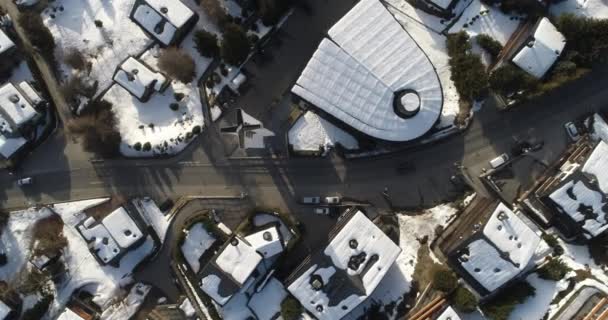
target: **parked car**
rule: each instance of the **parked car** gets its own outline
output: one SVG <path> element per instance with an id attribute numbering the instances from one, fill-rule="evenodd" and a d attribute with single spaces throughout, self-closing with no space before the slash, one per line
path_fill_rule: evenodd
<path id="1" fill-rule="evenodd" d="M 328 204 L 339 204 L 341 202 L 341 198 L 337 196 L 334 196 L 330 197 L 325 197 L 325 202 Z"/>
<path id="2" fill-rule="evenodd" d="M 320 215 L 329 215 L 331 211 L 329 207 L 318 207 L 314 209 L 314 213 Z"/>
<path id="3" fill-rule="evenodd" d="M 580 135 L 579 131 L 576 126 L 573 122 L 569 122 L 564 125 L 567 134 L 570 139 L 574 142 L 579 140 L 580 139 Z"/>
<path id="4" fill-rule="evenodd" d="M 320 197 L 316 196 L 318 197 L 303 197 L 302 199 L 302 203 L 305 204 L 319 204 L 320 202 Z"/>
<path id="5" fill-rule="evenodd" d="M 24 177 L 26 178 L 22 178 L 16 181 L 18 186 L 23 186 L 32 184 L 33 181 L 31 177 Z"/>
<path id="6" fill-rule="evenodd" d="M 490 162 L 491 167 L 495 169 L 503 165 L 509 160 L 509 157 L 505 152 L 497 157 L 491 160 L 490 160 L 489 164 Z"/>

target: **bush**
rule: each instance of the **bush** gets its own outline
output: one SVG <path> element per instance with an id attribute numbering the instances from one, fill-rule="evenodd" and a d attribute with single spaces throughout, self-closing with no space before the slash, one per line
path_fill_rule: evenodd
<path id="1" fill-rule="evenodd" d="M 434 288 L 443 292 L 448 293 L 452 291 L 457 287 L 457 283 L 458 279 L 452 271 L 448 270 L 441 269 L 434 272 L 433 277 L 433 286 Z"/>
<path id="2" fill-rule="evenodd" d="M 451 78 L 462 99 L 473 100 L 478 99 L 486 92 L 488 84 L 488 78 L 483 64 L 479 56 L 471 54 L 471 46 L 468 35 L 463 31 L 457 33 L 448 35 L 447 40 L 447 45 L 448 53 L 450 57 L 449 62 L 451 69 Z"/>
<path id="3" fill-rule="evenodd" d="M 536 79 L 519 68 L 511 64 L 505 64 L 493 72 L 490 76 L 489 80 L 490 88 L 499 93 L 506 96 L 523 90 L 534 90 L 538 82 Z"/>
<path id="4" fill-rule="evenodd" d="M 229 17 L 226 13 L 224 9 L 219 2 L 221 0 L 201 0 L 200 4 L 204 10 L 213 22 L 221 29 L 228 23 Z"/>
<path id="5" fill-rule="evenodd" d="M 284 320 L 294 320 L 299 319 L 302 312 L 302 307 L 298 300 L 297 300 L 291 296 L 287 296 L 281 303 L 281 315 Z"/>
<path id="6" fill-rule="evenodd" d="M 52 295 L 45 295 L 42 299 L 37 302 L 33 307 L 29 309 L 24 311 L 21 320 L 38 320 L 43 318 L 49 307 L 54 298 Z"/>
<path id="7" fill-rule="evenodd" d="M 482 306 L 482 310 L 489 319 L 494 320 L 507 320 L 509 316 L 517 304 L 521 304 L 529 297 L 535 295 L 535 288 L 525 281 L 520 281 L 506 288 L 484 305 Z"/>
<path id="8" fill-rule="evenodd" d="M 145 152 L 147 152 L 151 150 L 151 143 L 149 142 L 145 142 L 147 143 L 144 143 L 142 150 Z"/>
<path id="9" fill-rule="evenodd" d="M 211 58 L 219 56 L 219 49 L 218 40 L 216 35 L 211 33 L 204 30 L 199 30 L 194 33 L 194 40 L 195 46 L 197 50 L 202 56 Z"/>
<path id="10" fill-rule="evenodd" d="M 571 270 L 561 259 L 557 258 L 553 258 L 546 264 L 537 272 L 540 278 L 548 280 L 552 280 L 557 281 L 563 279 L 566 274 Z"/>
<path id="11" fill-rule="evenodd" d="M 276 24 L 286 12 L 289 6 L 289 1 L 285 0 L 257 0 L 256 3 L 259 15 L 261 16 L 262 22 L 265 26 L 271 26 Z"/>
<path id="12" fill-rule="evenodd" d="M 112 110 L 112 104 L 104 100 L 99 101 L 92 101 L 85 109 L 85 113 L 78 117 L 70 120 L 67 126 L 70 132 L 81 138 L 83 143 L 83 147 L 86 151 L 91 152 L 103 157 L 114 157 L 118 155 L 121 138 L 120 134 L 116 128 L 116 119 Z"/>
<path id="13" fill-rule="evenodd" d="M 240 26 L 234 24 L 230 24 L 226 26 L 221 44 L 220 51 L 221 58 L 227 63 L 233 65 L 239 65 L 244 62 L 248 55 L 250 50 L 250 44 L 246 34 Z"/>
<path id="14" fill-rule="evenodd" d="M 595 63 L 604 63 L 608 61 L 608 46 L 605 44 L 608 43 L 608 19 L 600 20 L 584 17 L 575 16 L 574 14 L 563 14 L 556 19 L 555 24 L 556 28 L 563 34 L 567 41 L 566 50 L 570 51 L 574 51 L 578 53 L 573 61 L 579 65 L 590 67 Z"/>
<path id="15" fill-rule="evenodd" d="M 100 20 L 95 20 L 94 23 L 97 28 L 102 28 L 103 26 L 103 22 Z"/>
<path id="16" fill-rule="evenodd" d="M 59 255 L 63 249 L 67 244 L 67 240 L 63 234 L 63 227 L 64 225 L 62 220 L 58 215 L 54 214 L 48 217 L 39 220 L 34 224 L 33 231 L 33 239 L 34 239 L 31 250 L 34 256 L 46 255 L 48 257 L 53 257 Z"/>
<path id="17" fill-rule="evenodd" d="M 572 76 L 576 74 L 577 67 L 576 63 L 575 63 L 571 61 L 560 61 L 558 62 L 557 62 L 552 72 L 553 77 L 554 76 L 563 76 L 567 77 Z"/>
<path id="18" fill-rule="evenodd" d="M 486 34 L 481 34 L 476 37 L 476 41 L 478 45 L 491 55 L 493 59 L 496 59 L 500 53 L 503 47 L 500 42 L 494 39 L 490 36 Z"/>
<path id="19" fill-rule="evenodd" d="M 87 62 L 82 53 L 76 49 L 70 49 L 64 58 L 64 62 L 68 65 L 77 70 L 85 70 L 86 66 L 87 66 Z"/>
<path id="20" fill-rule="evenodd" d="M 553 256 L 558 256 L 563 255 L 564 251 L 563 247 L 559 244 L 558 240 L 554 235 L 546 233 L 542 235 L 542 239 L 553 249 Z"/>
<path id="21" fill-rule="evenodd" d="M 176 93 L 178 92 L 174 93 L 174 97 L 177 102 L 182 101 L 185 96 L 183 93 Z"/>
<path id="22" fill-rule="evenodd" d="M 454 292 L 451 298 L 453 306 L 458 310 L 465 313 L 469 313 L 475 311 L 477 307 L 478 302 L 475 296 L 467 289 L 459 285 Z"/>
<path id="23" fill-rule="evenodd" d="M 55 42 L 51 32 L 49 30 L 44 24 L 39 14 L 31 12 L 22 12 L 18 21 L 19 23 L 26 33 L 32 45 L 39 49 L 42 55 L 43 55 L 47 58 L 53 57 L 53 51 L 55 47 Z"/>
<path id="24" fill-rule="evenodd" d="M 169 106 L 171 110 L 176 111 L 179 109 L 179 104 L 177 103 L 171 103 Z"/>
<path id="25" fill-rule="evenodd" d="M 159 58 L 158 63 L 159 68 L 168 75 L 184 83 L 189 83 L 194 79 L 195 73 L 195 63 L 192 57 L 184 51 L 174 47 L 163 49 Z"/>
<path id="26" fill-rule="evenodd" d="M 133 147 L 136 151 L 141 151 L 142 147 L 142 144 L 139 142 L 138 142 L 134 144 Z"/>
<path id="27" fill-rule="evenodd" d="M 198 125 L 194 127 L 193 126 L 192 133 L 196 135 L 196 134 L 200 134 L 202 130 L 201 128 L 202 127 Z"/>

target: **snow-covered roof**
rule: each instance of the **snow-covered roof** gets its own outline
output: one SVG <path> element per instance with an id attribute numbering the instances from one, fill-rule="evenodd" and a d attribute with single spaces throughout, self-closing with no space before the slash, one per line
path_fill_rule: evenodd
<path id="1" fill-rule="evenodd" d="M 1 54 L 14 47 L 15 45 L 11 39 L 6 35 L 2 29 L 0 29 L 0 54 Z"/>
<path id="2" fill-rule="evenodd" d="M 8 116 L 8 121 L 18 128 L 23 124 L 32 119 L 37 115 L 37 113 L 30 103 L 12 83 L 8 83 L 0 88 L 0 116 L 3 115 Z"/>
<path id="3" fill-rule="evenodd" d="M 592 137 L 596 138 L 596 139 L 604 141 L 606 143 L 608 143 L 608 125 L 602 116 L 596 113 L 593 117 L 593 124 L 591 132 Z"/>
<path id="4" fill-rule="evenodd" d="M 59 316 L 57 319 L 58 320 L 84 320 L 84 318 L 83 318 L 68 308 L 66 308 Z"/>
<path id="5" fill-rule="evenodd" d="M 127 212 L 124 207 L 119 207 L 108 215 L 102 220 L 102 223 L 107 229 L 110 234 L 116 241 L 121 248 L 129 248 L 134 243 L 143 237 L 143 235 L 140 229 Z"/>
<path id="6" fill-rule="evenodd" d="M 222 296 L 219 292 L 220 285 L 221 281 L 220 277 L 214 274 L 211 274 L 201 279 L 201 289 L 211 297 L 215 301 L 221 305 L 225 304 L 231 297 L 231 295 L 226 296 Z"/>
<path id="7" fill-rule="evenodd" d="M 195 223 L 187 232 L 184 242 L 181 247 L 181 250 L 186 260 L 196 274 L 200 269 L 200 262 L 199 260 L 204 253 L 209 249 L 216 239 L 210 234 L 207 231 L 204 227 L 203 223 Z"/>
<path id="8" fill-rule="evenodd" d="M 539 78 L 543 77 L 560 55 L 564 47 L 566 42 L 565 38 L 548 19 L 543 17 L 538 24 L 533 37 L 515 56 L 512 60 L 515 64 L 533 76 Z"/>
<path id="9" fill-rule="evenodd" d="M 328 32 L 330 39 L 323 39 L 291 91 L 352 127 L 370 136 L 389 141 L 406 141 L 418 138 L 428 132 L 439 118 L 443 104 L 442 90 L 438 77 L 432 64 L 418 45 L 378 0 L 362 0 L 337 23 Z M 419 105 L 404 108 L 408 115 L 398 114 L 401 96 L 404 92 L 418 95 Z M 410 113 L 412 109 L 417 111 Z"/>
<path id="10" fill-rule="evenodd" d="M 43 100 L 39 95 L 27 81 L 23 81 L 18 84 L 20 90 L 28 97 L 30 102 L 34 105 L 37 105 L 43 101 Z"/>
<path id="11" fill-rule="evenodd" d="M 164 20 L 160 14 L 149 6 L 145 4 L 140 4 L 136 9 L 133 17 L 141 26 L 158 40 L 165 45 L 169 45 L 172 42 L 176 32 L 176 27 Z"/>
<path id="12" fill-rule="evenodd" d="M 167 80 L 162 74 L 151 70 L 146 66 L 133 57 L 129 57 L 119 68 L 114 77 L 114 80 L 136 97 L 140 98 L 144 97 L 148 88 L 152 86 L 155 91 L 160 91 L 162 87 Z"/>
<path id="13" fill-rule="evenodd" d="M 194 15 L 194 12 L 179 0 L 145 0 L 150 7 L 151 7 L 170 23 L 177 28 L 180 28 L 185 25 L 187 21 L 191 19 Z"/>
<path id="14" fill-rule="evenodd" d="M 583 166 L 582 171 L 587 174 L 593 175 L 597 181 L 599 187 L 604 194 L 604 195 L 608 195 L 608 142 L 602 140 L 595 148 Z"/>
<path id="15" fill-rule="evenodd" d="M 515 277 L 529 265 L 541 241 L 540 236 L 506 206 L 500 202 L 490 217 L 483 230 L 483 237 L 473 241 L 466 246 L 466 250 L 459 250 L 458 262 L 471 277 L 488 291 L 493 292 Z"/>
<path id="16" fill-rule="evenodd" d="M 252 246 L 242 239 L 235 236 L 216 258 L 215 262 L 222 271 L 228 274 L 237 282 L 242 285 L 256 268 L 263 258 Z"/>
<path id="17" fill-rule="evenodd" d="M 23 146 L 27 143 L 26 139 L 22 137 L 6 137 L 0 133 L 0 155 L 7 159 L 9 158 Z"/>
<path id="18" fill-rule="evenodd" d="M 287 295 L 287 293 L 282 283 L 272 276 L 267 282 L 261 291 L 254 294 L 249 301 L 248 305 L 252 311 L 257 315 L 257 319 L 274 319 L 274 316 L 281 311 L 280 307 L 281 303 Z"/>
<path id="19" fill-rule="evenodd" d="M 449 306 L 434 320 L 461 320 L 461 318 L 459 316 L 451 306 Z"/>
<path id="20" fill-rule="evenodd" d="M 84 223 L 77 227 L 78 229 L 85 239 L 91 242 L 89 245 L 98 257 L 105 263 L 109 262 L 113 259 L 120 253 L 120 249 L 116 242 L 107 229 L 103 224 L 95 224 L 95 218 L 89 217 Z"/>
<path id="21" fill-rule="evenodd" d="M 252 234 L 245 237 L 245 240 L 249 242 L 254 249 L 264 256 L 264 258 L 269 258 L 275 256 L 283 251 L 283 245 L 278 231 L 275 226 L 272 226 Z"/>
<path id="22" fill-rule="evenodd" d="M 436 4 L 439 7 L 443 9 L 447 9 L 454 1 L 459 1 L 457 0 L 427 0 L 428 2 Z"/>
<path id="23" fill-rule="evenodd" d="M 311 258 L 309 263 L 300 270 L 304 271 L 288 286 L 288 290 L 299 300 L 304 307 L 319 319 L 340 319 L 351 311 L 371 294 L 397 258 L 402 250 L 362 213 L 358 211 L 347 221 L 333 238 L 324 250 Z"/>
<path id="24" fill-rule="evenodd" d="M 4 302 L 0 300 L 0 320 L 2 320 L 6 318 L 9 314 L 11 312 L 11 308 L 7 306 Z"/>

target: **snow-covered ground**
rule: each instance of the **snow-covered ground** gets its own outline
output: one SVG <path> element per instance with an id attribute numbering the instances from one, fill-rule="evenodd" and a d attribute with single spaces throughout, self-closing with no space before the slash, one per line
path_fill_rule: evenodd
<path id="1" fill-rule="evenodd" d="M 447 53 L 446 38 L 444 35 L 436 33 L 399 11 L 389 7 L 389 11 L 393 14 L 398 22 L 404 27 L 407 32 L 416 42 L 428 57 L 437 72 L 443 93 L 443 106 L 440 121 L 435 127 L 446 127 L 454 124 L 455 119 L 459 112 L 460 108 L 459 103 L 460 97 L 451 79 L 451 71 L 448 63 L 449 57 Z M 408 5 L 407 2 L 403 1 L 404 5 Z"/>
<path id="2" fill-rule="evenodd" d="M 197 273 L 200 269 L 200 264 L 199 260 L 206 250 L 215 242 L 215 238 L 207 232 L 202 223 L 196 223 L 188 230 L 184 242 L 181 247 L 182 252 L 186 260 L 194 272 Z"/>
<path id="3" fill-rule="evenodd" d="M 66 54 L 75 49 L 83 53 L 87 61 L 91 62 L 92 66 L 90 74 L 91 78 L 99 81 L 98 93 L 109 87 L 113 83 L 112 78 L 117 66 L 130 55 L 139 55 L 152 41 L 139 26 L 130 20 L 129 15 L 136 0 L 117 0 L 109 1 L 87 0 L 57 0 L 50 3 L 47 9 L 41 13 L 45 24 L 53 34 L 57 45 L 55 53 L 64 80 L 72 74 L 73 70 L 63 62 Z M 103 26 L 98 28 L 95 21 L 100 21 Z"/>
<path id="4" fill-rule="evenodd" d="M 518 15 L 507 15 L 501 12 L 499 8 L 494 6 L 489 6 L 483 3 L 479 0 L 473 0 L 473 1 L 454 25 L 449 29 L 448 33 L 456 33 L 462 30 L 466 31 L 471 38 L 481 34 L 486 34 L 498 41 L 503 45 L 505 45 L 520 23 L 524 18 Z"/>
<path id="5" fill-rule="evenodd" d="M 347 149 L 358 149 L 358 142 L 354 137 L 311 111 L 307 111 L 304 115 L 299 118 L 289 131 L 288 136 L 289 142 L 293 147 L 294 151 L 319 151 L 321 147 L 328 149 L 339 143 Z"/>
<path id="6" fill-rule="evenodd" d="M 145 299 L 151 288 L 151 286 L 140 283 L 136 283 L 131 289 L 127 297 L 118 303 L 112 305 L 108 308 L 103 311 L 100 318 L 101 320 L 130 319 L 138 311 Z"/>
<path id="7" fill-rule="evenodd" d="M 590 17 L 600 19 L 608 19 L 608 3 L 604 0 L 564 0 L 564 1 L 556 3 L 551 6 L 549 10 L 552 15 L 558 16 L 565 13 L 572 13 L 576 15 Z"/>

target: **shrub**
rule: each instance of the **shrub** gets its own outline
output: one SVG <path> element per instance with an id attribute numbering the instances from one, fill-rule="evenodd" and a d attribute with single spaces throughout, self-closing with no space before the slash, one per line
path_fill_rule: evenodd
<path id="1" fill-rule="evenodd" d="M 219 2 L 221 0 L 201 0 L 200 4 L 204 10 L 208 15 L 213 22 L 222 30 L 228 21 L 229 17 L 226 13 L 224 9 Z"/>
<path id="2" fill-rule="evenodd" d="M 138 142 L 134 144 L 133 147 L 136 151 L 140 151 L 142 148 L 142 144 L 139 142 Z"/>
<path id="3" fill-rule="evenodd" d="M 540 278 L 548 280 L 552 280 L 557 281 L 563 279 L 566 274 L 571 270 L 561 259 L 557 258 L 553 258 L 546 264 L 542 268 L 538 270 L 538 274 Z"/>
<path id="4" fill-rule="evenodd" d="M 553 76 L 571 76 L 575 74 L 577 69 L 577 64 L 571 61 L 559 61 L 555 66 L 552 72 Z"/>
<path id="5" fill-rule="evenodd" d="M 151 143 L 149 142 L 145 142 L 147 143 L 144 143 L 142 150 L 146 152 L 150 151 L 151 149 Z"/>
<path id="6" fill-rule="evenodd" d="M 176 93 L 178 92 L 174 93 L 174 97 L 177 102 L 182 101 L 185 96 L 183 93 Z"/>
<path id="7" fill-rule="evenodd" d="M 468 35 L 463 31 L 457 33 L 448 35 L 447 40 L 447 45 L 448 53 L 450 57 L 449 62 L 451 69 L 451 78 L 462 99 L 472 100 L 480 98 L 487 90 L 488 80 L 485 68 L 479 56 L 470 53 L 471 46 Z"/>
<path id="8" fill-rule="evenodd" d="M 77 70 L 85 70 L 87 64 L 86 60 L 81 52 L 76 49 L 70 49 L 64 58 L 64 62 L 68 65 Z"/>
<path id="9" fill-rule="evenodd" d="M 63 227 L 64 225 L 62 220 L 58 215 L 54 214 L 46 218 L 40 219 L 34 224 L 33 231 L 33 239 L 32 252 L 34 256 L 46 255 L 48 257 L 53 257 L 60 254 L 63 249 L 67 244 L 67 240 L 63 234 Z"/>
<path id="10" fill-rule="evenodd" d="M 276 24 L 287 10 L 289 5 L 289 1 L 285 0 L 257 0 L 256 3 L 259 15 L 260 15 L 262 22 L 265 26 L 271 26 Z"/>
<path id="11" fill-rule="evenodd" d="M 538 82 L 536 79 L 519 68 L 511 64 L 506 64 L 495 70 L 490 76 L 489 81 L 490 88 L 503 95 L 508 95 L 523 90 L 534 90 Z"/>
<path id="12" fill-rule="evenodd" d="M 553 249 L 553 255 L 556 256 L 563 255 L 564 251 L 563 247 L 559 244 L 557 237 L 551 234 L 546 234 L 546 233 L 542 235 L 542 239 Z"/>
<path id="13" fill-rule="evenodd" d="M 529 297 L 535 295 L 535 288 L 525 281 L 520 281 L 506 288 L 481 307 L 488 318 L 494 320 L 507 320 L 509 316 L 517 304 L 521 304 Z"/>
<path id="14" fill-rule="evenodd" d="M 462 312 L 467 313 L 473 312 L 477 308 L 478 302 L 475 296 L 467 289 L 461 286 L 458 286 L 451 297 L 453 306 L 458 310 Z"/>
<path id="15" fill-rule="evenodd" d="M 433 286 L 434 288 L 443 292 L 448 293 L 454 290 L 457 286 L 457 278 L 453 272 L 449 270 L 445 270 L 441 269 L 436 271 L 433 275 Z"/>
<path id="16" fill-rule="evenodd" d="M 556 28 L 563 34 L 567 41 L 566 48 L 569 51 L 574 51 L 578 53 L 573 61 L 579 65 L 589 67 L 598 62 L 603 63 L 608 61 L 608 46 L 605 45 L 608 43 L 608 19 L 599 20 L 586 17 L 580 17 L 573 14 L 563 14 L 556 19 L 555 24 Z"/>
<path id="17" fill-rule="evenodd" d="M 179 104 L 177 103 L 171 103 L 169 106 L 171 110 L 176 111 L 179 109 Z"/>
<path id="18" fill-rule="evenodd" d="M 95 20 L 94 23 L 97 28 L 102 28 L 103 26 L 103 22 L 100 20 Z"/>
<path id="19" fill-rule="evenodd" d="M 486 34 L 481 34 L 476 37 L 476 41 L 478 45 L 491 55 L 493 59 L 496 59 L 500 53 L 503 47 L 502 47 L 501 43 L 494 39 L 490 36 Z"/>
<path id="20" fill-rule="evenodd" d="M 94 100 L 85 108 L 85 112 L 79 117 L 71 119 L 67 126 L 70 132 L 81 138 L 83 143 L 83 147 L 86 151 L 91 152 L 103 157 L 116 157 L 119 153 L 119 148 L 121 140 L 121 136 L 116 127 L 116 119 L 112 109 L 112 104 L 104 100 Z"/>
<path id="21" fill-rule="evenodd" d="M 297 300 L 291 296 L 287 296 L 281 303 L 281 315 L 284 320 L 294 320 L 299 319 L 302 312 L 302 307 L 298 300 Z"/>
<path id="22" fill-rule="evenodd" d="M 250 44 L 244 31 L 240 26 L 234 24 L 230 24 L 226 26 L 221 44 L 220 51 L 221 58 L 227 63 L 233 65 L 239 65 L 244 62 L 249 53 L 250 48 Z"/>
<path id="23" fill-rule="evenodd" d="M 219 49 L 218 40 L 216 35 L 211 33 L 204 30 L 199 30 L 194 33 L 194 40 L 195 46 L 197 50 L 200 54 L 202 56 L 211 58 L 219 56 Z"/>
<path id="24" fill-rule="evenodd" d="M 191 56 L 184 51 L 174 47 L 163 49 L 158 61 L 158 65 L 160 69 L 171 77 L 176 79 L 184 83 L 189 83 L 194 79 L 195 73 L 195 63 Z"/>
<path id="25" fill-rule="evenodd" d="M 44 24 L 39 14 L 31 12 L 22 12 L 18 21 L 21 26 L 27 35 L 32 45 L 39 49 L 42 54 L 47 58 L 53 57 L 53 51 L 55 47 L 55 42 L 51 32 L 49 30 Z"/>
<path id="26" fill-rule="evenodd" d="M 201 128 L 202 127 L 198 125 L 194 127 L 193 126 L 192 133 L 196 135 L 196 134 L 200 134 L 202 130 Z"/>

